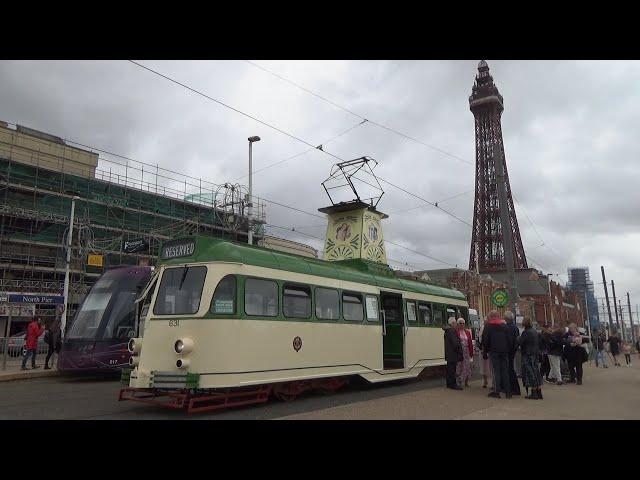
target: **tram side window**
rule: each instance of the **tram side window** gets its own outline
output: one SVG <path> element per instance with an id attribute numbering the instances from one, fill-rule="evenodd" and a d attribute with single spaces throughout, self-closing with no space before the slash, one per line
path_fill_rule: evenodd
<path id="1" fill-rule="evenodd" d="M 338 320 L 340 315 L 339 297 L 339 293 L 337 290 L 324 288 L 315 288 L 315 295 L 316 305 L 315 310 L 317 319 L 330 320 Z"/>
<path id="2" fill-rule="evenodd" d="M 434 304 L 433 307 L 433 321 L 432 325 L 435 326 L 442 327 L 445 323 L 446 319 L 444 318 L 445 308 L 443 305 Z"/>
<path id="3" fill-rule="evenodd" d="M 430 326 L 432 325 L 432 311 L 431 304 L 426 303 L 422 302 L 419 302 L 418 309 L 419 323 L 423 325 Z"/>
<path id="4" fill-rule="evenodd" d="M 216 314 L 236 314 L 236 277 L 233 275 L 226 275 L 219 283 L 216 287 L 212 300 L 210 308 L 210 312 Z"/>
<path id="5" fill-rule="evenodd" d="M 373 295 L 366 295 L 366 303 L 367 321 L 379 321 L 379 315 L 378 298 Z"/>
<path id="6" fill-rule="evenodd" d="M 362 321 L 364 317 L 363 314 L 363 308 L 362 295 L 357 293 L 344 292 L 342 302 L 343 300 L 343 315 L 345 320 L 354 321 Z"/>
<path id="7" fill-rule="evenodd" d="M 245 282 L 245 311 L 247 315 L 276 317 L 278 310 L 278 284 L 274 281 L 249 278 Z"/>
<path id="8" fill-rule="evenodd" d="M 283 313 L 285 317 L 292 318 L 299 318 L 308 319 L 311 315 L 311 287 L 290 285 L 285 284 L 283 288 Z"/>
<path id="9" fill-rule="evenodd" d="M 413 301 L 407 301 L 407 317 L 409 322 L 414 323 L 417 321 L 416 303 Z"/>
<path id="10" fill-rule="evenodd" d="M 186 267 L 171 268 L 164 271 L 154 306 L 154 314 L 163 315 L 194 314 L 199 310 L 201 296 L 207 271 L 207 268 L 203 266 L 196 266 L 192 267 L 184 266 Z"/>

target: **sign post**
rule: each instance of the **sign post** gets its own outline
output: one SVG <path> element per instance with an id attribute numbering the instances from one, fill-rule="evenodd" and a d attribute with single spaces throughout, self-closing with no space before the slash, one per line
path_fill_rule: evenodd
<path id="1" fill-rule="evenodd" d="M 504 307 L 508 304 L 509 300 L 509 297 L 506 291 L 501 289 L 498 289 L 493 292 L 491 296 L 492 303 L 498 307 Z"/>

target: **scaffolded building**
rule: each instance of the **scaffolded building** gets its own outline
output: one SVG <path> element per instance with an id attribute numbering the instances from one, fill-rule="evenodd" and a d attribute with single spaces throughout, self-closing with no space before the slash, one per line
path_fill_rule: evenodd
<path id="1" fill-rule="evenodd" d="M 594 284 L 590 279 L 588 267 L 575 267 L 568 269 L 568 277 L 567 288 L 572 291 L 584 295 L 586 291 L 587 311 L 588 311 L 590 326 L 594 329 L 599 327 L 599 314 L 597 302 L 594 291 Z"/>
<path id="2" fill-rule="evenodd" d="M 24 127 L 0 122 L 0 295 L 10 293 L 49 295 L 62 293 L 66 263 L 66 246 L 69 229 L 72 199 L 76 196 L 71 252 L 69 301 L 71 315 L 97 278 L 107 268 L 118 265 L 154 265 L 161 241 L 196 233 L 230 238 L 246 242 L 248 225 L 246 212 L 247 198 L 245 188 L 239 185 L 218 185 L 155 166 L 123 158 L 111 158 L 77 146 L 60 138 Z M 254 201 L 253 226 L 257 242 L 261 240 L 264 211 L 262 203 Z M 14 318 L 12 332 L 23 329 L 19 318 Z M 54 315 L 56 309 L 42 308 L 39 315 Z"/>

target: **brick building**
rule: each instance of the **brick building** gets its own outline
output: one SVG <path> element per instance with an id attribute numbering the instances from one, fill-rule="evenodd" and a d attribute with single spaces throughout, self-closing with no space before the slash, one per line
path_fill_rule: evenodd
<path id="1" fill-rule="evenodd" d="M 575 323 L 581 327 L 585 327 L 585 301 L 583 295 L 571 291 L 533 269 L 516 270 L 516 282 L 520 299 L 518 307 L 521 315 L 529 317 L 539 325 L 556 326 L 566 326 L 570 323 Z M 507 272 L 495 272 L 491 274 L 477 274 L 471 271 L 454 268 L 413 272 L 416 276 L 425 275 L 434 283 L 460 290 L 467 296 L 470 308 L 475 309 L 483 319 L 490 310 L 496 309 L 502 314 L 505 309 L 496 307 L 491 301 L 491 295 L 497 289 L 507 289 Z"/>

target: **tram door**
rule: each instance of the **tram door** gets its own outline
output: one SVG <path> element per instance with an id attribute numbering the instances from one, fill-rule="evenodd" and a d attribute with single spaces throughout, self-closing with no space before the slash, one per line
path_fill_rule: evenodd
<path id="1" fill-rule="evenodd" d="M 383 328 L 383 369 L 399 369 L 404 368 L 404 317 L 402 305 L 402 296 L 394 293 L 381 292 L 381 300 Z"/>

